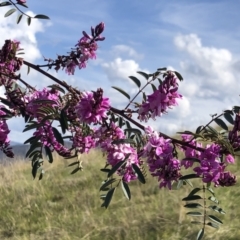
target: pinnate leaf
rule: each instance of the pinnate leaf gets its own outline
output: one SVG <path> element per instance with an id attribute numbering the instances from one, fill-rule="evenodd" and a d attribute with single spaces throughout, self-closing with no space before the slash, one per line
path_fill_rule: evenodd
<path id="1" fill-rule="evenodd" d="M 130 100 L 130 98 L 129 94 L 125 92 L 125 91 L 120 88 L 113 86 L 111 87 L 113 88 L 121 93 Z"/>
<path id="2" fill-rule="evenodd" d="M 4 17 L 7 17 L 14 13 L 16 10 L 15 8 L 9 10 L 5 13 Z"/>

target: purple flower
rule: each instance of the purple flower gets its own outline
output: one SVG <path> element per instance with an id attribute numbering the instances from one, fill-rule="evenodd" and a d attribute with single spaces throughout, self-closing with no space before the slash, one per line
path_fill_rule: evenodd
<path id="1" fill-rule="evenodd" d="M 107 112 L 110 108 L 109 98 L 103 98 L 103 91 L 100 87 L 96 92 L 84 92 L 82 93 L 82 97 L 80 101 L 76 107 L 76 112 L 80 120 L 80 121 L 84 122 L 88 124 L 95 123 L 102 123 L 104 118 L 105 120 L 107 117 Z"/>
<path id="2" fill-rule="evenodd" d="M 54 150 L 61 156 L 66 157 L 70 156 L 70 150 L 66 148 L 56 140 L 52 127 L 50 123 L 51 122 L 46 121 L 45 123 L 44 121 L 44 125 L 38 128 L 33 135 L 37 137 L 40 137 L 40 140 L 43 145 L 49 147 L 53 152 Z"/>
<path id="3" fill-rule="evenodd" d="M 51 108 L 60 106 L 59 99 L 59 93 L 58 91 L 54 89 L 49 90 L 45 88 L 41 91 L 36 91 L 31 94 L 27 96 L 25 96 L 25 101 L 27 104 L 26 109 L 28 113 L 36 118 L 41 117 L 43 117 L 43 113 L 39 113 L 40 108 L 44 107 L 43 106 L 47 107 L 51 107 Z M 53 102 L 44 102 L 44 100 L 50 100 Z M 43 100 L 43 102 L 42 103 L 39 101 Z"/>
<path id="4" fill-rule="evenodd" d="M 199 158 L 200 156 L 200 152 L 190 147 L 185 147 L 185 145 L 183 149 L 183 146 L 181 149 L 183 153 L 184 151 L 185 157 L 186 158 Z M 187 169 L 191 167 L 192 167 L 194 162 L 190 160 L 182 160 L 181 163 L 181 165 L 185 167 Z M 192 136 L 187 134 L 183 134 L 182 136 L 182 140 L 186 142 L 189 142 L 191 140 Z M 191 141 L 190 144 L 195 147 L 202 147 L 202 145 L 201 143 L 197 143 L 195 139 Z"/>
<path id="5" fill-rule="evenodd" d="M 112 144 L 107 150 L 107 159 L 108 163 L 112 166 L 114 166 L 119 162 L 125 159 L 129 153 L 128 159 L 127 157 L 126 162 L 126 164 L 119 169 L 117 170 L 118 175 L 122 176 L 125 182 L 129 182 L 137 179 L 137 177 L 132 167 L 132 163 L 140 167 L 140 161 L 138 157 L 137 151 L 128 144 Z"/>
<path id="6" fill-rule="evenodd" d="M 6 115 L 6 114 L 2 109 L 5 107 L 2 105 L 0 105 L 0 151 L 1 149 L 7 156 L 12 158 L 15 155 L 12 152 L 12 151 L 11 147 L 9 147 L 10 139 L 9 141 L 8 135 L 10 132 L 10 131 L 6 122 L 6 120 L 1 118 L 1 117 Z"/>
<path id="7" fill-rule="evenodd" d="M 145 145 L 142 153 L 142 157 L 146 157 L 148 166 L 152 176 L 157 176 L 160 183 L 159 187 L 167 187 L 171 190 L 172 182 L 174 181 L 178 181 L 179 177 L 181 176 L 180 172 L 181 166 L 180 161 L 173 156 L 173 148 L 169 139 L 165 139 L 159 136 L 159 134 L 148 126 L 145 130 L 146 135 L 147 133 L 148 141 L 146 145 Z"/>
<path id="8" fill-rule="evenodd" d="M 177 105 L 177 103 L 176 99 L 182 98 L 182 94 L 181 96 L 177 91 L 178 90 L 177 83 L 177 79 L 173 73 L 169 72 L 168 72 L 167 76 L 157 90 L 155 90 L 152 94 L 147 96 L 147 101 L 142 104 L 139 108 L 138 112 L 140 121 L 145 121 L 147 122 L 149 118 L 155 119 L 158 116 L 162 116 L 162 114 L 167 112 L 167 109 Z"/>
<path id="9" fill-rule="evenodd" d="M 22 58 L 18 58 L 17 59 L 16 54 L 19 49 L 20 42 L 18 41 L 5 40 L 5 43 L 0 51 L 0 72 L 3 73 L 0 78 L 0 86 L 3 85 L 9 85 L 12 81 L 12 80 L 15 76 L 15 72 L 19 71 L 23 63 L 23 59 Z"/>
<path id="10" fill-rule="evenodd" d="M 234 157 L 230 154 L 227 154 L 225 159 L 227 163 L 234 163 L 235 161 Z"/>
<path id="11" fill-rule="evenodd" d="M 93 137 L 89 135 L 85 136 L 83 133 L 82 129 L 76 127 L 74 130 L 75 134 L 73 138 L 72 139 L 73 143 L 73 147 L 78 149 L 77 150 L 81 153 L 88 153 L 90 150 L 91 149 L 95 147 L 95 139 Z"/>
<path id="12" fill-rule="evenodd" d="M 220 176 L 216 184 L 216 186 L 224 186 L 222 187 L 226 186 L 227 187 L 232 186 L 236 184 L 236 176 L 229 172 L 222 172 L 220 175 Z"/>

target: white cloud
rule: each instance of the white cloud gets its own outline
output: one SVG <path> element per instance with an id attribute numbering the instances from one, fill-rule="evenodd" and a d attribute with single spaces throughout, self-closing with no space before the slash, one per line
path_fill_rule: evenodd
<path id="1" fill-rule="evenodd" d="M 116 45 L 112 47 L 112 53 L 117 56 L 120 56 L 125 55 L 132 58 L 137 59 L 142 59 L 144 57 L 143 54 L 140 54 L 135 51 L 132 47 L 125 45 Z"/>
<path id="2" fill-rule="evenodd" d="M 190 103 L 188 98 L 183 96 L 183 98 L 182 99 L 178 99 L 177 102 L 178 102 L 178 106 L 174 107 L 172 111 L 175 114 L 180 118 L 184 118 L 190 115 L 191 112 L 190 107 Z"/>
<path id="3" fill-rule="evenodd" d="M 129 75 L 135 75 L 137 71 L 141 70 L 140 69 L 138 63 L 137 63 L 133 60 L 122 60 L 121 58 L 117 58 L 111 62 L 107 63 L 103 63 L 102 66 L 104 69 L 106 73 L 108 78 L 110 81 L 123 80 L 127 80 Z"/>
<path id="4" fill-rule="evenodd" d="M 232 69 L 233 61 L 233 57 L 230 51 L 226 49 L 222 49 L 211 47 L 207 47 L 203 46 L 201 40 L 197 35 L 193 34 L 187 35 L 178 35 L 174 40 L 175 45 L 188 56 L 187 60 L 181 62 L 180 65 L 182 69 L 186 74 L 190 81 L 192 90 L 196 93 L 196 88 L 195 84 L 201 89 L 205 89 L 201 93 L 199 90 L 199 97 L 217 97 L 221 96 L 222 92 L 229 93 L 236 90 L 235 85 L 237 80 Z"/>
<path id="5" fill-rule="evenodd" d="M 17 40 L 21 42 L 20 47 L 24 49 L 24 55 L 20 56 L 27 60 L 34 63 L 38 59 L 42 57 L 39 49 L 38 44 L 36 37 L 36 34 L 44 31 L 45 27 L 50 24 L 45 25 L 37 19 L 33 19 L 29 27 L 26 22 L 26 19 L 23 15 L 22 21 L 18 24 L 16 24 L 16 19 L 17 15 L 16 13 L 12 15 L 7 18 L 4 18 L 4 14 L 8 11 L 9 8 L 1 8 L 0 11 L 0 49 L 4 43 L 6 39 Z M 11 130 L 10 135 L 11 142 L 12 141 L 22 142 L 30 136 L 30 133 L 25 133 L 23 138 L 22 135 L 23 135 L 22 131 L 24 126 L 24 121 L 19 118 L 15 118 L 8 120 L 9 129 Z M 43 82 L 41 81 L 44 78 L 38 74 L 34 70 L 33 69 L 27 77 L 27 70 L 24 65 L 21 70 L 21 74 L 22 78 L 28 82 L 33 86 L 40 85 L 38 84 Z M 4 96 L 4 88 L 0 86 L 0 96 Z M 33 12 L 28 11 L 25 13 L 32 16 L 36 15 Z"/>
<path id="6" fill-rule="evenodd" d="M 24 48 L 25 53 L 24 58 L 32 62 L 41 57 L 41 55 L 37 45 L 36 34 L 39 32 L 43 32 L 44 30 L 44 26 L 42 22 L 37 19 L 33 19 L 30 26 L 27 25 L 25 16 L 23 16 L 21 22 L 18 24 L 16 24 L 16 19 L 17 15 L 14 14 L 8 17 L 9 18 L 4 18 L 4 14 L 8 9 L 4 8 L 5 9 L 1 8 L 3 9 L 0 9 L 0 33 L 1 37 L 0 42 L 1 47 L 4 43 L 5 39 L 17 40 L 21 42 L 20 48 Z M 27 11 L 26 14 L 33 16 L 35 15 L 32 11 Z"/>

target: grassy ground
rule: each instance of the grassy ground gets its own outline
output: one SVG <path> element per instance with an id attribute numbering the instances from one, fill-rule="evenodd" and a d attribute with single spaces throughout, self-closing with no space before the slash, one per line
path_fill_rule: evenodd
<path id="1" fill-rule="evenodd" d="M 191 218 L 184 214 L 188 211 L 182 206 L 186 203 L 181 201 L 191 190 L 190 186 L 185 186 L 181 189 L 171 191 L 163 189 L 159 190 L 157 181 L 148 176 L 147 184 L 143 185 L 137 182 L 131 184 L 132 200 L 128 201 L 124 196 L 120 187 L 116 192 L 108 210 L 100 207 L 101 203 L 99 190 L 100 184 L 106 175 L 98 170 L 104 166 L 104 160 L 99 152 L 92 152 L 91 155 L 83 156 L 84 171 L 69 175 L 73 168 L 66 167 L 69 162 L 58 159 L 51 165 L 45 165 L 46 173 L 42 181 L 32 180 L 30 162 L 18 161 L 10 165 L 1 167 L 0 172 L 0 239 L 43 240 L 72 240 L 81 239 L 90 240 L 105 239 L 110 240 L 131 239 L 163 240 L 161 239 L 180 240 L 195 239 L 197 233 L 201 226 L 190 224 Z M 239 201 L 240 197 L 239 184 L 234 187 L 218 189 L 215 191 L 221 202 L 221 206 L 228 214 L 222 215 L 215 214 L 225 223 L 217 230 L 210 228 L 206 229 L 207 233 L 204 239 L 229 240 L 240 239 L 240 230 L 239 226 L 240 208 Z M 234 171 L 239 171 L 235 164 Z"/>

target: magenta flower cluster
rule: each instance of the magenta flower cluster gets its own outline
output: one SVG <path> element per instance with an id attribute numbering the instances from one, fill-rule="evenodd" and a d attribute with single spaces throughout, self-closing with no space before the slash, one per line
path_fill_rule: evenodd
<path id="1" fill-rule="evenodd" d="M 83 32 L 83 36 L 78 42 L 75 46 L 77 48 L 76 52 L 72 51 L 67 61 L 64 65 L 66 73 L 70 75 L 73 75 L 77 66 L 80 69 L 85 68 L 88 60 L 91 59 L 96 59 L 96 52 L 98 48 L 97 41 L 103 41 L 105 38 L 101 36 L 101 34 L 104 30 L 104 23 L 101 22 L 101 23 L 96 26 L 95 29 L 91 27 L 92 35 L 88 35 L 84 30 Z"/>
<path id="2" fill-rule="evenodd" d="M 51 108 L 60 106 L 59 97 L 59 93 L 57 90 L 53 89 L 49 90 L 45 88 L 43 90 L 35 91 L 29 95 L 26 95 L 24 99 L 25 99 L 26 106 L 26 110 L 29 115 L 35 117 L 35 118 L 39 118 L 44 116 L 42 112 L 39 112 L 42 107 L 51 107 Z M 46 101 L 46 100 L 50 100 L 51 101 Z"/>
<path id="3" fill-rule="evenodd" d="M 20 69 L 22 65 L 22 58 L 18 58 L 17 59 L 16 54 L 19 49 L 20 42 L 17 41 L 5 40 L 5 43 L 0 51 L 0 70 L 1 74 L 0 81 L 0 86 L 2 85 L 7 86 L 11 85 L 12 81 L 12 78 L 14 78 L 14 73 L 20 70 Z"/>
<path id="4" fill-rule="evenodd" d="M 7 156 L 12 158 L 14 155 L 10 146 L 10 141 L 8 137 L 8 135 L 10 132 L 10 131 L 7 124 L 5 119 L 2 118 L 7 114 L 1 109 L 4 109 L 4 106 L 2 105 L 0 105 L 0 148 Z"/>
<path id="5" fill-rule="evenodd" d="M 234 163 L 234 159 L 232 155 L 231 154 L 227 154 L 225 158 L 225 161 L 221 160 L 221 152 L 220 154 L 221 149 L 220 145 L 214 143 L 206 146 L 204 151 L 200 152 L 196 152 L 196 150 L 189 151 L 189 147 L 185 150 L 185 154 L 186 158 L 189 157 L 195 157 L 199 159 L 200 161 L 200 166 L 198 166 L 194 168 L 193 169 L 196 174 L 201 177 L 203 182 L 206 183 L 213 182 L 216 187 L 219 186 L 230 186 L 235 184 L 236 182 L 236 176 L 235 176 L 229 172 L 226 172 L 225 169 L 228 163 Z M 182 165 L 183 165 L 187 168 L 190 164 L 189 165 L 188 161 L 183 161 Z M 186 141 L 190 140 L 190 137 L 186 137 L 186 135 L 184 135 L 182 140 Z M 196 143 L 193 141 L 190 143 L 196 146 Z M 200 144 L 197 145 L 200 146 Z"/>
<path id="6" fill-rule="evenodd" d="M 194 162 L 195 161 L 188 160 L 186 159 L 193 158 L 199 158 L 201 154 L 201 153 L 193 148 L 184 146 L 184 148 L 179 148 L 184 152 L 186 160 L 184 158 L 181 162 L 181 165 L 185 167 L 187 169 L 193 166 Z M 191 135 L 184 134 L 182 136 L 182 140 L 185 142 L 187 142 L 191 141 L 191 145 L 195 147 L 202 147 L 202 144 L 197 142 L 194 138 L 193 140 Z"/>
<path id="7" fill-rule="evenodd" d="M 119 168 L 117 172 L 119 176 L 122 176 L 122 178 L 125 182 L 129 182 L 133 180 L 137 179 L 137 177 L 132 167 L 132 164 L 136 164 L 139 168 L 140 166 L 140 160 L 138 156 L 137 151 L 129 144 L 123 143 L 119 143 L 113 144 L 114 139 L 115 140 L 122 139 L 126 138 L 124 133 L 121 128 L 117 127 L 114 123 L 111 123 L 111 125 L 107 127 L 108 126 L 105 127 L 101 126 L 100 128 L 95 131 L 95 135 L 97 142 L 97 146 L 101 147 L 102 150 L 107 153 L 107 161 L 112 167 L 114 166 L 119 162 L 125 159 L 126 157 L 126 162 L 123 166 Z"/>
<path id="8" fill-rule="evenodd" d="M 56 137 L 54 135 L 53 129 L 50 123 L 51 122 L 46 121 L 44 124 L 44 126 L 39 127 L 34 133 L 33 135 L 39 138 L 40 138 L 41 143 L 45 146 L 49 147 L 51 151 L 55 151 L 54 150 L 61 156 L 66 157 L 70 156 L 70 150 L 65 147 L 57 141 Z"/>
<path id="9" fill-rule="evenodd" d="M 159 85 L 158 89 L 153 92 L 153 94 L 147 96 L 147 101 L 142 104 L 139 108 L 138 112 L 140 121 L 144 121 L 147 122 L 149 118 L 155 119 L 158 116 L 162 116 L 162 114 L 167 112 L 167 109 L 172 107 L 178 105 L 177 100 L 178 99 L 182 98 L 182 95 L 181 95 L 177 92 L 178 90 L 177 78 L 176 77 L 172 72 L 168 72 L 167 75 L 163 81 L 162 84 Z"/>
<path id="10" fill-rule="evenodd" d="M 107 116 L 107 112 L 110 108 L 109 98 L 103 98 L 103 91 L 100 87 L 96 92 L 92 91 L 93 92 L 83 92 L 82 95 L 80 102 L 77 104 L 76 109 L 76 113 L 81 122 L 88 123 L 86 124 L 97 123 L 102 123 L 105 118 L 106 120 Z"/>
<path id="11" fill-rule="evenodd" d="M 145 130 L 148 140 L 147 144 L 144 147 L 143 151 L 142 156 L 147 158 L 147 163 L 152 176 L 157 177 L 160 183 L 159 188 L 165 187 L 172 188 L 172 181 L 178 181 L 179 177 L 181 177 L 180 171 L 181 167 L 180 161 L 173 156 L 173 148 L 171 144 L 171 140 L 167 139 L 167 140 L 162 137 L 155 131 L 150 127 L 146 127 Z"/>
<path id="12" fill-rule="evenodd" d="M 239 149 L 240 147 L 240 138 L 239 134 L 240 128 L 240 114 L 238 113 L 235 118 L 234 125 L 233 129 L 230 132 L 229 130 L 229 135 L 228 137 L 230 142 L 234 149 Z"/>
<path id="13" fill-rule="evenodd" d="M 75 132 L 75 134 L 71 140 L 73 141 L 72 147 L 76 148 L 78 152 L 83 153 L 88 153 L 91 149 L 95 147 L 95 139 L 90 135 L 85 136 L 81 128 L 76 127 L 72 132 Z"/>

